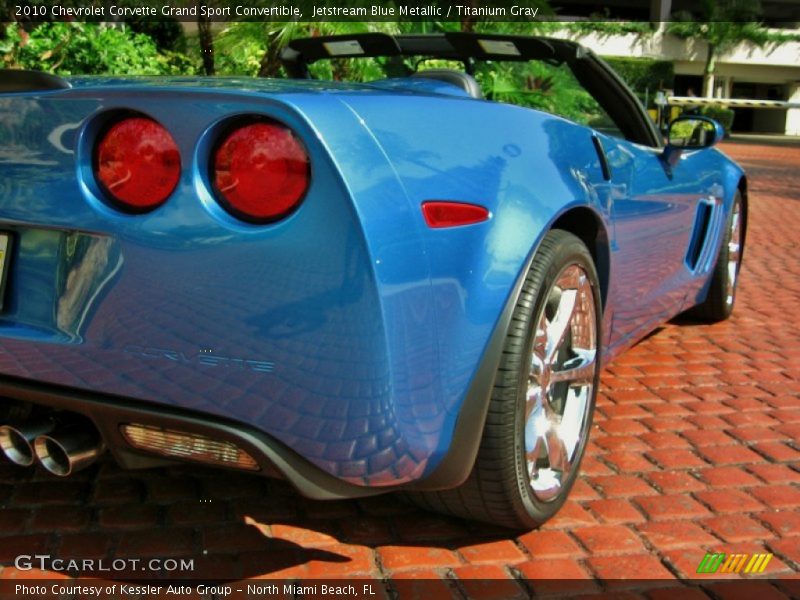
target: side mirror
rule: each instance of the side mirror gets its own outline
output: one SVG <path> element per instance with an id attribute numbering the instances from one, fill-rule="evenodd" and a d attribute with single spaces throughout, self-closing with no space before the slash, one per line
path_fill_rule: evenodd
<path id="1" fill-rule="evenodd" d="M 667 142 L 662 157 L 669 165 L 675 167 L 683 151 L 688 150 L 699 150 L 711 147 L 721 140 L 724 135 L 724 130 L 721 125 L 712 119 L 706 117 L 694 115 L 683 115 L 672 121 L 669 126 L 667 133 Z"/>

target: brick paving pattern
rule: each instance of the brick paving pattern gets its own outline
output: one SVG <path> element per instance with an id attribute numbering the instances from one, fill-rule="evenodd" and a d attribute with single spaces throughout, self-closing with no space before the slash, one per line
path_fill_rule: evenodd
<path id="1" fill-rule="evenodd" d="M 195 578 L 300 578 L 339 577 L 389 580 L 390 596 L 418 597 L 523 598 L 531 594 L 592 593 L 626 587 L 623 579 L 692 577 L 706 551 L 774 553 L 765 574 L 735 588 L 717 583 L 712 592 L 716 597 L 787 598 L 800 596 L 800 369 L 800 148 L 728 144 L 723 149 L 746 166 L 750 181 L 750 222 L 738 303 L 732 320 L 711 326 L 674 321 L 619 358 L 604 371 L 595 424 L 579 481 L 559 515 L 539 530 L 520 534 L 422 512 L 392 495 L 356 501 L 316 502 L 301 498 L 285 483 L 200 468 L 173 468 L 124 473 L 109 461 L 65 481 L 38 472 L 0 464 L 0 565 L 0 578 L 18 578 L 12 559 L 19 554 L 47 553 L 66 558 L 176 557 L 196 559 Z M 675 592 L 661 590 L 615 597 L 668 598 Z M 688 600 L 708 597 L 703 590 L 682 591 Z M 435 587 L 419 590 L 419 579 L 439 580 Z"/>

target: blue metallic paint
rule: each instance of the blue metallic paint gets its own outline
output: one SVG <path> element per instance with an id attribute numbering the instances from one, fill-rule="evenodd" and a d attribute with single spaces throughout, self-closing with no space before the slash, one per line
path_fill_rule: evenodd
<path id="1" fill-rule="evenodd" d="M 18 240 L 8 287 L 8 308 L 0 317 L 0 373 L 200 411 L 253 425 L 287 445 L 326 472 L 355 485 L 382 486 L 417 481 L 433 471 L 450 447 L 455 423 L 500 316 L 544 233 L 563 215 L 579 207 L 592 212 L 611 245 L 605 318 L 606 356 L 612 357 L 662 321 L 703 299 L 741 169 L 716 150 L 686 152 L 673 170 L 664 165 L 659 151 L 600 134 L 612 175 L 606 182 L 588 128 L 540 112 L 463 97 L 433 81 L 334 84 L 308 81 L 75 79 L 73 90 L 0 96 L 1 147 L 0 231 L 12 231 Z M 312 183 L 302 207 L 283 221 L 262 227 L 239 222 L 218 206 L 208 183 L 208 156 L 219 131 L 231 117 L 262 113 L 288 124 L 303 138 L 311 155 Z M 124 108 L 144 112 L 167 126 L 180 147 L 184 170 L 178 189 L 164 206 L 146 215 L 122 215 L 104 204 L 91 172 L 91 149 L 105 118 Z M 455 200 L 487 206 L 493 217 L 485 223 L 447 229 L 428 229 L 419 208 L 424 200 Z M 714 204 L 706 261 L 690 271 L 684 259 L 699 199 Z"/>

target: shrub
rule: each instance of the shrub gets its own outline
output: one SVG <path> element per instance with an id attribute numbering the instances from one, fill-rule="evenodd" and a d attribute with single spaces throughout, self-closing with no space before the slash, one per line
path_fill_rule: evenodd
<path id="1" fill-rule="evenodd" d="M 40 24 L 26 34 L 20 27 L 9 27 L 1 48 L 5 55 L 2 60 L 7 66 L 40 70 L 69 75 L 78 74 L 145 75 L 178 74 L 191 72 L 192 68 L 188 60 L 181 54 L 169 52 L 159 52 L 153 40 L 147 35 L 135 33 L 128 28 L 112 27 L 96 23 L 54 22 Z"/>
<path id="2" fill-rule="evenodd" d="M 646 96 L 651 104 L 656 91 L 662 89 L 670 89 L 674 87 L 674 67 L 671 62 L 644 58 L 606 57 L 606 61 L 620 76 L 643 102 Z"/>

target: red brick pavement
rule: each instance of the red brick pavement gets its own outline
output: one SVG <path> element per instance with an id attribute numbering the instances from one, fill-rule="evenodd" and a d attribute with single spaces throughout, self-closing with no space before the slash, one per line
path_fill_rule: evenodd
<path id="1" fill-rule="evenodd" d="M 711 326 L 672 322 L 611 364 L 604 372 L 595 425 L 580 479 L 560 515 L 539 530 L 515 536 L 503 530 L 424 513 L 391 496 L 327 503 L 302 500 L 284 483 L 191 467 L 124 473 L 108 462 L 68 480 L 55 480 L 36 472 L 0 465 L 0 563 L 7 565 L 19 554 L 45 553 L 72 558 L 158 557 L 195 558 L 198 577 L 343 577 L 389 579 L 392 597 L 436 597 L 437 588 L 419 589 L 419 579 L 437 579 L 439 592 L 477 598 L 514 598 L 536 593 L 592 593 L 624 586 L 623 578 L 671 579 L 692 576 L 705 551 L 774 553 L 765 575 L 786 579 L 748 583 L 748 589 L 718 585 L 712 592 L 720 597 L 788 598 L 797 593 L 800 570 L 800 205 L 800 148 L 727 144 L 724 149 L 748 169 L 750 180 L 750 223 L 738 305 L 731 321 Z M 22 575 L 9 565 L 0 571 L 0 579 Z M 647 598 L 668 598 L 670 591 L 648 593 Z M 700 590 L 686 590 L 688 597 L 707 598 Z"/>

